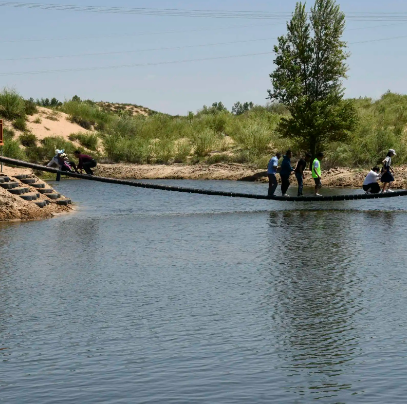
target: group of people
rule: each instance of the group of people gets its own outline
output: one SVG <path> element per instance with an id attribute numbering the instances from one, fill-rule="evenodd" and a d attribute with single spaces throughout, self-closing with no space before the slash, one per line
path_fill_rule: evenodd
<path id="1" fill-rule="evenodd" d="M 281 188 L 282 196 L 288 197 L 287 191 L 290 185 L 290 176 L 294 172 L 298 185 L 298 191 L 297 196 L 303 196 L 303 181 L 305 178 L 305 172 L 307 165 L 311 161 L 312 157 L 310 153 L 306 153 L 297 163 L 295 168 L 291 165 L 292 151 L 288 149 L 279 167 L 279 161 L 281 157 L 281 153 L 276 153 L 276 155 L 269 160 L 267 172 L 269 183 L 268 195 L 273 197 L 278 185 L 277 174 L 279 174 L 281 179 Z M 367 174 L 363 184 L 363 189 L 366 193 L 393 192 L 390 189 L 391 184 L 394 180 L 392 166 L 391 168 L 392 158 L 397 155 L 394 149 L 390 149 L 386 157 L 382 162 L 383 166 L 382 169 L 376 166 Z M 311 173 L 315 184 L 314 191 L 315 196 L 320 196 L 319 191 L 322 186 L 321 180 L 322 176 L 321 162 L 325 155 L 321 151 L 312 162 L 311 167 Z M 381 188 L 378 182 L 379 178 L 383 185 Z"/>
<path id="2" fill-rule="evenodd" d="M 267 172 L 269 183 L 268 195 L 273 196 L 278 186 L 277 173 L 280 173 L 281 183 L 281 188 L 282 196 L 288 197 L 287 191 L 290 185 L 290 177 L 293 171 L 298 183 L 298 192 L 297 196 L 303 196 L 303 181 L 305 178 L 305 172 L 307 165 L 311 160 L 312 156 L 308 153 L 298 161 L 295 168 L 291 166 L 291 162 L 292 154 L 291 150 L 287 150 L 286 154 L 283 156 L 283 160 L 280 167 L 279 165 L 279 161 L 281 157 L 281 153 L 276 153 L 276 155 L 269 160 Z M 316 196 L 321 196 L 318 192 L 322 186 L 321 181 L 322 174 L 321 163 L 324 155 L 322 152 L 317 154 L 317 157 L 312 161 L 311 171 L 315 184 L 314 192 Z"/>
<path id="3" fill-rule="evenodd" d="M 60 179 L 61 172 L 70 172 L 83 173 L 84 170 L 87 175 L 93 175 L 92 168 L 96 167 L 97 163 L 95 159 L 88 155 L 82 154 L 80 150 L 76 150 L 74 153 L 75 157 L 79 160 L 77 165 L 74 161 L 70 161 L 64 149 L 56 149 L 55 155 L 52 159 L 47 165 L 47 167 L 57 167 L 60 171 L 57 175 L 57 181 L 61 180 Z"/>
<path id="4" fill-rule="evenodd" d="M 390 149 L 387 154 L 386 158 L 382 162 L 383 165 L 381 170 L 378 166 L 373 167 L 371 171 L 367 175 L 364 181 L 363 186 L 363 190 L 367 193 L 377 193 L 394 192 L 390 189 L 392 181 L 394 183 L 394 172 L 391 166 L 392 162 L 392 157 L 396 156 L 396 153 L 394 149 Z M 380 179 L 382 186 L 381 188 L 378 182 Z"/>

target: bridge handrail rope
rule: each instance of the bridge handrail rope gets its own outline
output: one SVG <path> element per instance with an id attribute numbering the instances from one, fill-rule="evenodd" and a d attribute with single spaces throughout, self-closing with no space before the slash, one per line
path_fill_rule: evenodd
<path id="1" fill-rule="evenodd" d="M 148 183 L 144 183 L 126 180 L 122 180 L 104 177 L 79 174 L 65 171 L 61 172 L 57 169 L 6 157 L 0 156 L 0 161 L 11 165 L 29 168 L 36 170 L 48 172 L 57 174 L 59 172 L 64 175 L 75 178 L 113 184 L 124 185 L 141 188 L 154 189 L 168 191 L 220 196 L 229 197 L 279 201 L 285 201 L 296 202 L 305 201 L 309 202 L 316 201 L 333 201 L 354 200 L 387 198 L 403 196 L 407 196 L 407 190 L 403 190 L 390 193 L 370 194 L 337 195 L 329 196 L 290 197 L 261 195 L 220 191 L 198 189 L 154 184 Z"/>

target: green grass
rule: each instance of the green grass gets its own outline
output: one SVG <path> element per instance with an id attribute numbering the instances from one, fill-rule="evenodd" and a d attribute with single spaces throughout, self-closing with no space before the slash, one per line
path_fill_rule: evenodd
<path id="1" fill-rule="evenodd" d="M 108 161 L 147 164 L 157 163 L 161 164 L 180 163 L 188 164 L 203 163 L 212 164 L 225 162 L 246 164 L 260 168 L 265 168 L 271 155 L 278 151 L 283 153 L 288 149 L 292 149 L 294 153 L 293 161 L 305 151 L 290 139 L 281 138 L 276 131 L 280 119 L 288 114 L 287 109 L 281 104 L 258 105 L 238 115 L 232 114 L 218 103 L 185 116 L 170 116 L 166 114 L 156 113 L 146 116 L 132 116 L 123 112 L 125 104 L 116 106 L 115 112 L 110 106 L 103 109 L 97 103 L 90 101 L 81 101 L 78 96 L 73 99 L 54 107 L 53 117 L 60 111 L 67 112 L 72 122 L 76 122 L 86 129 L 96 130 L 98 133 L 75 133 L 70 136 L 70 140 L 79 142 L 83 148 L 98 153 L 98 158 Z M 407 96 L 393 93 L 386 93 L 378 100 L 363 98 L 353 100 L 359 116 L 359 124 L 346 141 L 325 144 L 326 157 L 324 167 L 342 166 L 366 168 L 382 161 L 389 148 L 395 148 L 398 154 L 393 163 L 407 163 Z M 73 153 L 75 146 L 61 138 L 48 138 L 39 142 L 25 133 L 18 141 L 12 139 L 12 132 L 8 131 L 9 153 L 16 155 L 19 141 L 27 143 L 26 149 L 22 153 L 32 161 L 41 162 L 52 158 L 55 148 L 65 148 L 68 154 Z M 3 90 L 0 94 L 0 116 L 10 120 L 17 129 L 25 131 L 25 118 L 32 106 L 11 90 Z"/>

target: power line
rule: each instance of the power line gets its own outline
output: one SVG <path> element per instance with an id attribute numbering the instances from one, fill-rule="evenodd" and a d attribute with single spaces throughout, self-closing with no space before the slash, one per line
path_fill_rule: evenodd
<path id="1" fill-rule="evenodd" d="M 52 73 L 69 72 L 92 71 L 99 70 L 106 70 L 122 68 L 133 67 L 144 67 L 162 65 L 178 64 L 183 63 L 204 61 L 236 58 L 245 57 L 265 55 L 269 55 L 275 52 L 263 52 L 261 53 L 256 53 L 226 56 L 206 58 L 194 59 L 188 59 L 175 61 L 157 62 L 138 64 L 128 64 L 108 66 L 96 67 L 69 69 L 46 70 L 19 72 L 0 73 L 0 76 L 4 76 L 32 74 Z"/>
<path id="2" fill-rule="evenodd" d="M 254 28 L 266 26 L 270 27 L 269 23 L 265 24 L 245 25 L 237 25 L 226 27 L 217 27 L 188 30 L 159 31 L 153 32 L 127 33 L 102 36 L 68 37 L 55 38 L 55 37 L 35 39 L 31 38 L 25 38 L 9 40 L 0 40 L 0 43 L 34 42 L 53 41 L 79 40 L 94 39 L 112 38 L 123 37 L 145 36 L 150 35 L 162 35 L 182 33 L 202 32 L 220 30 L 226 30 L 240 28 Z M 385 27 L 390 27 L 402 25 L 405 25 L 405 22 L 400 22 L 395 24 L 385 24 L 370 26 L 346 29 L 346 31 L 363 30 Z M 272 26 L 284 25 L 287 23 L 281 23 L 275 24 Z M 18 60 L 16 59 L 0 59 L 3 60 Z"/>
<path id="3" fill-rule="evenodd" d="M 227 59 L 256 56 L 273 54 L 275 52 L 261 52 L 259 53 L 255 53 L 236 55 L 216 57 L 192 59 L 158 62 L 131 64 L 104 66 L 100 66 L 84 68 L 69 68 L 65 69 L 43 70 L 19 72 L 12 72 L 0 73 L 0 76 L 11 76 L 30 75 L 48 73 L 77 72 L 103 70 L 110 70 L 122 68 L 135 67 L 143 67 L 163 65 L 181 64 L 184 63 Z M 396 39 L 407 38 L 407 34 L 406 36 L 401 36 L 377 39 L 373 40 L 353 42 L 348 44 L 359 44 L 363 43 L 384 41 Z"/>
<path id="4" fill-rule="evenodd" d="M 77 37 L 49 38 L 39 38 L 41 39 L 26 38 L 10 40 L 0 40 L 0 43 L 32 42 L 53 41 L 77 40 L 92 39 L 112 38 L 121 37 L 127 37 L 153 35 L 161 35 L 182 33 L 201 32 L 219 30 L 224 30 L 240 28 L 270 26 L 268 22 L 267 24 L 243 25 L 238 25 L 226 27 L 217 27 L 187 30 L 158 31 L 154 32 L 148 32 L 117 34 L 102 36 Z M 279 23 L 273 25 L 283 25 L 286 23 Z"/>
<path id="5" fill-rule="evenodd" d="M 127 54 L 134 53 L 167 50 L 172 50 L 192 48 L 207 47 L 223 45 L 235 44 L 242 43 L 248 43 L 261 41 L 272 40 L 276 40 L 276 37 L 270 38 L 263 38 L 248 40 L 234 41 L 203 44 L 195 45 L 191 45 L 171 47 L 152 48 L 146 49 L 141 49 L 125 51 L 104 52 L 92 53 L 87 53 L 72 55 L 45 56 L 34 57 L 12 58 L 8 58 L 0 59 L 0 61 L 12 61 L 27 60 L 50 59 L 54 59 L 75 57 L 92 56 L 110 55 L 119 54 Z"/>
<path id="6" fill-rule="evenodd" d="M 278 20 L 291 18 L 292 12 L 278 12 L 256 11 L 205 10 L 183 9 L 178 8 L 166 9 L 161 9 L 141 7 L 135 8 L 96 6 L 65 5 L 61 4 L 43 3 L 7 2 L 0 2 L 0 7 L 6 7 L 23 8 L 43 10 L 96 13 L 136 15 L 157 16 L 175 17 L 226 18 L 231 19 L 236 18 Z M 407 12 L 348 12 L 346 18 L 358 21 L 407 21 Z"/>
<path id="7" fill-rule="evenodd" d="M 195 45 L 191 45 L 168 47 L 151 48 L 121 51 L 103 52 L 87 53 L 67 55 L 43 56 L 26 57 L 18 58 L 0 58 L 0 61 L 11 61 L 34 60 L 46 60 L 53 59 L 72 58 L 77 57 L 98 56 L 111 55 L 126 54 L 148 52 L 154 51 L 173 50 L 178 50 L 182 49 L 195 48 L 216 46 L 233 44 L 257 42 L 269 40 L 275 40 L 279 37 L 268 37 L 266 38 L 261 38 L 248 40 L 244 40 L 224 42 L 211 43 Z M 406 37 L 404 36 L 399 36 L 397 37 L 385 38 L 377 40 L 370 40 L 358 42 L 353 42 L 349 44 L 365 43 L 379 41 L 384 41 L 390 39 L 397 39 Z M 370 28 L 375 28 L 379 26 L 373 27 L 363 27 L 351 29 L 354 30 L 358 30 Z"/>

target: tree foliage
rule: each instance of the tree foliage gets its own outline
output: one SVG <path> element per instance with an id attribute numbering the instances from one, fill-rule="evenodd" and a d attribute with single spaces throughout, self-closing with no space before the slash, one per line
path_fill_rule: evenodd
<path id="1" fill-rule="evenodd" d="M 241 102 L 237 102 L 233 105 L 232 109 L 232 113 L 236 115 L 240 115 L 252 109 L 254 106 L 253 102 L 246 102 L 242 104 Z"/>
<path id="2" fill-rule="evenodd" d="M 297 3 L 291 21 L 287 23 L 287 34 L 278 38 L 278 43 L 274 49 L 276 56 L 275 62 L 276 68 L 270 76 L 274 88 L 268 91 L 269 99 L 284 104 L 290 112 L 290 116 L 282 118 L 277 131 L 283 136 L 295 138 L 301 147 L 309 150 L 315 155 L 318 151 L 322 151 L 328 142 L 334 141 L 345 140 L 349 133 L 356 125 L 356 113 L 352 101 L 343 101 L 344 91 L 342 80 L 346 78 L 347 66 L 345 62 L 348 56 L 346 49 L 346 43 L 341 39 L 345 26 L 345 17 L 334 0 L 317 0 L 308 14 L 305 9 L 305 4 Z"/>

